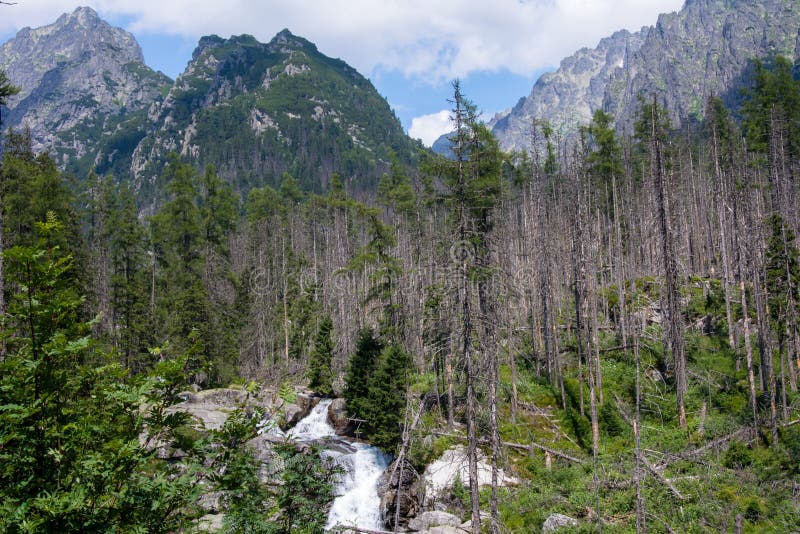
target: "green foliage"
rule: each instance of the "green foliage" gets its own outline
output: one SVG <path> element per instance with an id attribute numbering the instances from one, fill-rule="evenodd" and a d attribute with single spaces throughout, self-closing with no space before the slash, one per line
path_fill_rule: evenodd
<path id="1" fill-rule="evenodd" d="M 795 157 L 800 156 L 800 83 L 793 77 L 793 64 L 789 59 L 779 56 L 765 62 L 760 60 L 754 60 L 752 86 L 745 94 L 748 98 L 743 107 L 743 125 L 747 139 L 749 149 L 762 153 L 768 153 L 770 144 L 770 136 L 776 133 L 778 128 L 786 128 L 785 132 L 788 138 L 788 147 L 791 155 Z"/>
<path id="2" fill-rule="evenodd" d="M 96 353 L 89 334 L 90 324 L 79 321 L 78 312 L 82 299 L 71 284 L 70 271 L 73 267 L 72 257 L 56 244 L 63 227 L 52 213 L 45 223 L 36 224 L 40 240 L 38 246 L 16 246 L 6 252 L 8 280 L 16 289 L 9 304 L 5 334 L 8 351 L 0 366 L 0 531 L 100 532 L 109 530 L 171 532 L 190 521 L 198 488 L 192 475 L 179 473 L 167 463 L 153 463 L 153 448 L 140 442 L 140 436 L 169 436 L 181 417 L 164 415 L 166 406 L 174 402 L 177 386 L 165 372 L 158 382 L 154 379 L 130 380 L 125 371 L 105 354 Z M 150 411 L 140 409 L 147 402 Z"/>
<path id="3" fill-rule="evenodd" d="M 351 356 L 345 377 L 345 387 L 343 391 L 348 413 L 351 417 L 365 419 L 369 411 L 369 385 L 378 364 L 379 357 L 384 347 L 382 342 L 376 337 L 371 329 L 365 329 L 360 332 L 356 345 L 356 352 Z"/>
<path id="4" fill-rule="evenodd" d="M 332 363 L 334 347 L 332 336 L 333 323 L 330 317 L 325 317 L 321 322 L 315 340 L 314 347 L 309 359 L 309 369 L 308 374 L 309 384 L 309 388 L 316 392 L 325 396 L 329 396 L 333 394 L 333 387 L 332 382 L 333 378 Z"/>
<path id="5" fill-rule="evenodd" d="M 410 356 L 398 345 L 389 345 L 383 349 L 375 370 L 368 384 L 368 395 L 363 406 L 369 431 L 368 436 L 372 444 L 390 453 L 394 453 L 396 447 L 402 439 L 402 425 L 404 420 L 406 407 L 406 396 L 412 363 Z"/>
<path id="6" fill-rule="evenodd" d="M 280 527 L 277 531 L 283 534 L 322 534 L 327 520 L 327 507 L 334 497 L 334 476 L 341 471 L 329 460 L 322 459 L 318 447 L 305 447 L 301 450 L 296 449 L 294 445 L 284 445 L 277 449 L 284 462 L 284 468 L 281 485 L 276 496 L 276 501 L 281 512 Z"/>

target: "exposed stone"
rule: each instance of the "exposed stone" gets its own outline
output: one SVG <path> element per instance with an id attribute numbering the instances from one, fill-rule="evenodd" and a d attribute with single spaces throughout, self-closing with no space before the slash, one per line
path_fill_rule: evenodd
<path id="1" fill-rule="evenodd" d="M 344 436 L 352 436 L 355 429 L 355 425 L 349 419 L 346 409 L 346 401 L 342 398 L 337 398 L 332 401 L 328 408 L 328 420 L 334 428 L 337 435 Z"/>
<path id="2" fill-rule="evenodd" d="M 547 518 L 543 524 L 542 529 L 543 534 L 548 534 L 553 533 L 562 528 L 578 526 L 578 521 L 571 517 L 562 514 L 554 513 Z"/>
<path id="3" fill-rule="evenodd" d="M 459 527 L 461 523 L 461 519 L 454 515 L 445 512 L 437 511 L 428 511 L 421 514 L 408 522 L 408 528 L 412 531 L 429 531 L 431 528 L 439 526 Z"/>
<path id="4" fill-rule="evenodd" d="M 224 514 L 208 514 L 200 518 L 197 528 L 201 532 L 219 532 L 222 530 L 224 518 Z"/>
<path id="5" fill-rule="evenodd" d="M 469 469 L 467 452 L 464 446 L 455 446 L 444 452 L 442 456 L 427 467 L 424 473 L 423 477 L 426 488 L 424 502 L 424 507 L 429 508 L 434 506 L 437 499 L 445 490 L 451 489 L 457 480 L 461 480 L 465 485 L 469 479 Z M 491 485 L 491 467 L 483 453 L 478 452 L 478 485 Z M 505 486 L 517 484 L 518 480 L 506 474 L 501 468 L 498 474 L 498 482 L 500 486 Z"/>
<path id="6" fill-rule="evenodd" d="M 385 470 L 378 483 L 378 494 L 381 499 L 381 513 L 388 528 L 394 528 L 398 499 L 400 504 L 399 527 L 405 527 L 409 522 L 409 518 L 417 515 L 423 501 L 425 488 L 419 475 L 410 463 L 404 461 L 402 471 L 399 462 L 395 461 Z M 400 499 L 397 498 L 398 492 L 398 480 L 400 480 Z"/>
<path id="7" fill-rule="evenodd" d="M 217 430 L 221 428 L 231 413 L 235 410 L 247 399 L 248 395 L 245 390 L 221 388 L 194 392 L 185 392 L 181 394 L 183 401 L 168 408 L 166 413 L 186 412 L 203 425 L 204 429 Z"/>

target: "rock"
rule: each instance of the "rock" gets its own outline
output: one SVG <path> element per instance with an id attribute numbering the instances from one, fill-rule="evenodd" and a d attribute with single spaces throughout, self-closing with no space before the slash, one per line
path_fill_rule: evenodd
<path id="1" fill-rule="evenodd" d="M 280 428 L 285 431 L 297 424 L 302 419 L 308 415 L 319 402 L 321 398 L 309 392 L 302 392 L 296 394 L 294 403 L 283 403 L 280 408 L 283 414 L 282 421 L 280 421 Z"/>
<path id="2" fill-rule="evenodd" d="M 208 514 L 200 518 L 197 528 L 201 532 L 220 532 L 223 526 L 224 514 Z"/>
<path id="3" fill-rule="evenodd" d="M 542 529 L 543 534 L 547 534 L 555 532 L 560 529 L 566 527 L 574 527 L 578 526 L 578 521 L 571 517 L 562 514 L 554 513 L 549 516 L 543 524 Z"/>
<path id="4" fill-rule="evenodd" d="M 491 515 L 486 512 L 480 512 L 481 522 L 482 526 L 490 524 L 491 519 Z M 460 525 L 460 528 L 468 532 L 471 532 L 472 524 L 472 520 L 470 519 Z"/>
<path id="5" fill-rule="evenodd" d="M 414 531 L 429 531 L 434 527 L 459 527 L 461 523 L 461 518 L 446 512 L 436 511 L 423 512 L 423 513 L 412 519 L 408 523 L 409 530 Z"/>
<path id="6" fill-rule="evenodd" d="M 184 392 L 179 395 L 185 400 L 168 408 L 166 413 L 186 412 L 203 425 L 204 429 L 217 430 L 221 428 L 230 414 L 244 403 L 248 398 L 247 392 L 239 389 L 220 388 L 194 392 Z"/>
<path id="7" fill-rule="evenodd" d="M 424 497 L 424 486 L 419 475 L 413 467 L 407 461 L 403 463 L 401 487 L 399 526 L 404 527 L 408 524 L 409 518 L 417 515 Z M 387 469 L 381 477 L 378 483 L 378 494 L 381 499 L 381 513 L 388 528 L 393 529 L 396 515 L 398 479 L 401 475 L 401 471 L 396 460 Z"/>
<path id="8" fill-rule="evenodd" d="M 210 514 L 218 514 L 222 509 L 221 504 L 223 492 L 209 492 L 201 495 L 198 501 L 198 506 Z"/>
<path id="9" fill-rule="evenodd" d="M 346 411 L 346 401 L 342 398 L 337 398 L 332 401 L 328 408 L 328 420 L 334 428 L 338 436 L 352 436 L 356 426 L 350 420 Z"/>
<path id="10" fill-rule="evenodd" d="M 422 531 L 418 534 L 467 534 L 469 532 L 459 527 L 449 526 L 436 526 L 426 530 Z"/>
<path id="11" fill-rule="evenodd" d="M 275 481 L 280 474 L 283 468 L 283 462 L 280 456 L 274 450 L 275 445 L 283 442 L 285 438 L 271 434 L 264 433 L 248 441 L 246 445 L 253 453 L 254 458 L 259 462 L 259 477 L 262 482 Z"/>
<path id="12" fill-rule="evenodd" d="M 444 452 L 442 456 L 427 467 L 423 475 L 425 487 L 425 496 L 423 506 L 427 508 L 433 508 L 438 497 L 444 492 L 450 490 L 458 479 L 465 485 L 469 479 L 469 469 L 467 452 L 464 446 L 455 446 Z M 484 454 L 479 452 L 478 457 L 478 485 L 491 485 L 491 467 Z M 501 469 L 498 474 L 498 482 L 500 486 L 506 486 L 518 484 L 518 480 L 508 475 Z"/>
<path id="13" fill-rule="evenodd" d="M 287 403 L 282 406 L 283 416 L 280 426 L 283 431 L 294 426 L 305 416 L 302 408 L 296 404 L 292 403 Z"/>

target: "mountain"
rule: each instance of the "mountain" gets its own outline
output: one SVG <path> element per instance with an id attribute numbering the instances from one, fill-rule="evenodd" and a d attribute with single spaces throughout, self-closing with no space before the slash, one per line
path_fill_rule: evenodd
<path id="1" fill-rule="evenodd" d="M 556 71 L 542 75 L 532 89 L 528 97 L 522 99 L 507 113 L 494 120 L 493 131 L 505 150 L 520 150 L 529 146 L 529 132 L 533 118 L 548 120 L 557 132 L 573 131 L 580 125 L 590 122 L 593 112 L 602 106 L 607 85 L 614 72 L 629 61 L 629 57 L 641 47 L 649 32 L 649 28 L 643 28 L 640 32 L 633 33 L 623 30 L 601 40 L 595 49 L 584 48 L 563 60 Z"/>
<path id="2" fill-rule="evenodd" d="M 80 8 L 39 29 L 25 28 L 0 48 L 0 69 L 5 69 L 12 83 L 23 89 L 10 103 L 8 113 L 4 113 L 4 126 L 30 129 L 35 149 L 50 151 L 64 169 L 80 177 L 91 171 L 132 180 L 144 204 L 160 196 L 159 174 L 168 154 L 173 151 L 200 168 L 213 163 L 221 176 L 243 190 L 256 186 L 280 183 L 284 172 L 292 173 L 306 190 L 322 191 L 333 173 L 339 173 L 354 190 L 372 189 L 380 176 L 387 168 L 392 152 L 403 162 L 412 163 L 420 146 L 408 137 L 388 104 L 368 80 L 343 61 L 325 56 L 310 42 L 285 30 L 264 45 L 248 34 L 229 38 L 202 37 L 185 71 L 174 81 L 145 65 L 141 49 L 132 34 L 107 24 L 91 8 Z"/>
<path id="3" fill-rule="evenodd" d="M 669 113 L 673 126 L 680 126 L 684 121 L 702 118 L 706 98 L 711 95 L 720 96 L 729 108 L 736 110 L 743 99 L 741 89 L 747 86 L 753 60 L 783 55 L 792 60 L 800 60 L 800 3 L 795 0 L 688 0 L 679 13 L 662 15 L 642 46 L 629 58 L 624 67 L 614 72 L 606 88 L 603 107 L 615 117 L 619 128 L 629 129 L 639 106 L 639 95 L 656 94 Z"/>
<path id="4" fill-rule="evenodd" d="M 719 96 L 734 112 L 742 104 L 742 88 L 747 86 L 752 60 L 781 54 L 795 60 L 800 59 L 800 2 L 792 0 L 687 0 L 680 12 L 660 15 L 656 25 L 634 33 L 620 31 L 603 40 L 593 49 L 584 48 L 562 61 L 558 69 L 541 77 L 526 98 L 522 98 L 510 111 L 495 118 L 490 124 L 502 147 L 506 150 L 528 148 L 530 124 L 534 118 L 550 120 L 556 132 L 567 135 L 574 133 L 581 124 L 588 124 L 595 109 L 603 109 L 615 117 L 617 129 L 630 131 L 635 115 L 640 107 L 639 98 L 655 93 L 669 112 L 673 127 L 702 118 L 706 98 L 711 95 Z M 440 139 L 434 146 L 438 152 L 448 151 L 448 144 Z"/>
<path id="5" fill-rule="evenodd" d="M 131 172 L 137 186 L 145 190 L 157 185 L 159 170 L 167 154 L 174 151 L 198 166 L 214 164 L 220 174 L 241 189 L 280 182 L 283 172 L 290 172 L 306 190 L 323 190 L 334 171 L 352 181 L 357 189 L 371 187 L 385 169 L 393 150 L 403 162 L 412 161 L 418 147 L 406 134 L 385 99 L 380 96 L 370 82 L 343 61 L 325 56 L 310 42 L 285 30 L 264 45 L 248 34 L 226 39 L 211 35 L 201 39 L 185 72 L 179 76 L 163 101 L 149 111 L 149 130 L 131 156 Z"/>
<path id="6" fill-rule="evenodd" d="M 115 154 L 119 144 L 132 141 L 120 138 L 120 131 L 135 132 L 134 123 L 140 122 L 149 106 L 160 98 L 172 83 L 169 78 L 145 65 L 141 49 L 132 34 L 103 22 L 91 8 L 82 7 L 69 14 L 64 14 L 53 24 L 36 29 L 24 28 L 13 38 L 0 47 L 0 68 L 6 71 L 11 81 L 21 89 L 20 94 L 10 100 L 8 113 L 4 115 L 4 126 L 29 128 L 36 150 L 51 150 L 62 165 L 68 168 L 83 160 L 84 166 L 104 164 L 100 158 Z"/>

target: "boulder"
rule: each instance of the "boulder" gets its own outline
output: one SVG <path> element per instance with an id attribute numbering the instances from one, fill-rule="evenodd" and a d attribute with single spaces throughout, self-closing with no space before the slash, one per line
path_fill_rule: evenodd
<path id="1" fill-rule="evenodd" d="M 554 513 L 547 518 L 543 524 L 542 529 L 543 534 L 548 534 L 553 533 L 562 528 L 578 526 L 578 521 L 571 517 L 562 514 Z"/>
<path id="2" fill-rule="evenodd" d="M 421 534 L 469 534 L 469 531 L 465 530 L 461 527 L 447 526 L 435 526 L 431 528 L 418 533 Z"/>
<path id="3" fill-rule="evenodd" d="M 280 444 L 284 441 L 283 437 L 267 433 L 256 436 L 245 444 L 252 452 L 254 458 L 258 461 L 259 467 L 259 477 L 262 482 L 267 482 L 279 480 L 281 472 L 283 468 L 283 461 L 280 456 L 274 449 L 276 444 Z"/>
<path id="4" fill-rule="evenodd" d="M 198 522 L 197 528 L 199 532 L 220 532 L 223 526 L 224 514 L 207 514 L 200 518 Z"/>
<path id="5" fill-rule="evenodd" d="M 305 415 L 302 408 L 298 405 L 293 403 L 285 403 L 282 407 L 283 416 L 281 419 L 280 429 L 286 430 L 297 424 Z"/>
<path id="6" fill-rule="evenodd" d="M 355 429 L 355 426 L 348 416 L 346 409 L 346 401 L 342 398 L 337 398 L 332 401 L 328 408 L 328 420 L 334 428 L 337 435 L 342 436 L 352 436 Z"/>
<path id="7" fill-rule="evenodd" d="M 410 517 L 417 515 L 424 497 L 424 486 L 419 475 L 410 463 L 406 461 L 402 464 L 402 480 L 400 465 L 396 460 L 388 467 L 379 480 L 378 485 L 378 494 L 380 498 L 381 513 L 388 528 L 393 530 L 399 500 L 400 512 L 398 524 L 401 528 L 407 525 Z M 398 499 L 398 480 L 400 480 L 400 499 Z"/>
<path id="8" fill-rule="evenodd" d="M 459 527 L 461 523 L 461 519 L 455 515 L 439 511 L 430 511 L 422 513 L 408 522 L 408 529 L 412 531 L 429 531 L 435 527 Z"/>
<path id="9" fill-rule="evenodd" d="M 217 430 L 221 428 L 231 413 L 249 399 L 246 391 L 238 389 L 222 388 L 196 392 L 188 391 L 179 394 L 183 401 L 167 408 L 166 413 L 185 412 L 192 416 L 197 421 L 202 423 L 203 427 L 210 430 Z"/>
<path id="10" fill-rule="evenodd" d="M 423 505 L 426 508 L 433 508 L 440 495 L 449 492 L 458 479 L 465 485 L 469 479 L 469 465 L 467 452 L 465 447 L 459 445 L 446 450 L 441 457 L 428 465 L 423 475 L 425 487 L 425 497 Z M 491 485 L 491 466 L 484 453 L 478 452 L 478 485 Z M 518 480 L 508 475 L 500 468 L 498 475 L 498 485 L 507 486 L 518 484 Z"/>

